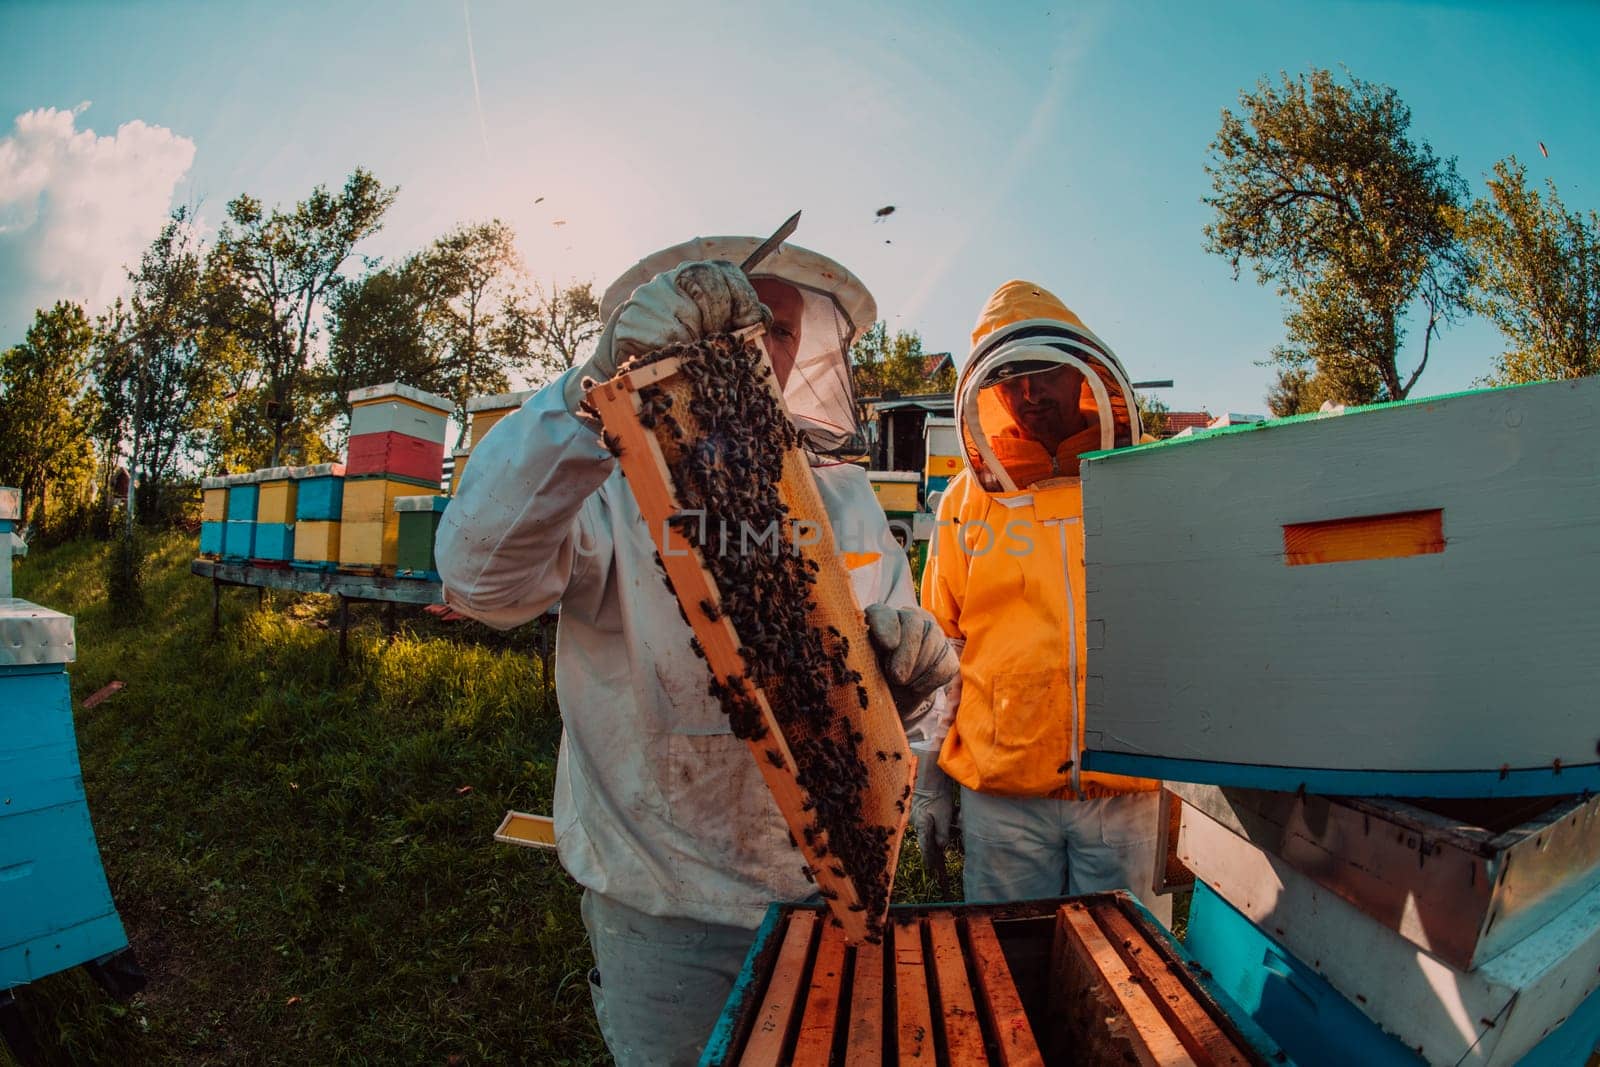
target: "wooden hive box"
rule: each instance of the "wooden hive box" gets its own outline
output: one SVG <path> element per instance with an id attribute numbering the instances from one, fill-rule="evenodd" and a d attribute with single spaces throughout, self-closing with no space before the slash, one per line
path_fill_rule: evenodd
<path id="1" fill-rule="evenodd" d="M 924 425 L 925 459 L 925 489 L 928 494 L 943 491 L 951 480 L 964 466 L 964 453 L 956 431 L 954 417 L 930 416 L 926 418 Z"/>
<path id="2" fill-rule="evenodd" d="M 252 552 L 252 559 L 272 563 L 286 563 L 293 558 L 294 537 L 293 526 L 296 508 L 297 484 L 292 475 L 297 468 L 277 467 L 259 471 L 260 484 Z"/>
<path id="3" fill-rule="evenodd" d="M 232 559 L 249 560 L 254 554 L 254 540 L 257 508 L 259 501 L 259 471 L 228 476 L 227 517 L 223 534 L 223 556 Z"/>
<path id="4" fill-rule="evenodd" d="M 297 485 L 296 494 L 295 521 L 338 521 L 341 515 L 343 496 L 343 484 L 346 471 L 343 464 L 330 463 L 294 468 L 294 474 Z"/>
<path id="5" fill-rule="evenodd" d="M 469 398 L 466 406 L 470 427 L 469 443 L 471 448 L 476 448 L 490 430 L 503 418 L 519 408 L 534 393 L 533 389 L 502 394 L 481 396 Z"/>
<path id="6" fill-rule="evenodd" d="M 383 432 L 350 437 L 348 446 L 347 473 L 350 477 L 370 475 L 397 476 L 438 485 L 443 478 L 443 448 L 441 442 L 427 440 L 396 432 Z"/>
<path id="7" fill-rule="evenodd" d="M 1264 1064 L 1282 1062 L 1274 1042 L 1209 984 L 1167 932 L 1131 897 L 1121 892 L 1007 905 L 895 906 L 884 945 L 850 945 L 816 907 L 774 904 L 764 922 L 701 1060 L 702 1065 L 835 1064 L 1041 1065 L 1046 1064 Z"/>
<path id="8" fill-rule="evenodd" d="M 396 433 L 442 445 L 445 438 L 447 419 L 454 406 L 453 402 L 444 397 L 398 383 L 389 383 L 352 390 L 347 396 L 351 409 L 349 435 L 352 440 L 370 434 Z"/>
<path id="9" fill-rule="evenodd" d="M 919 510 L 919 490 L 922 476 L 914 472 L 902 471 L 867 471 L 868 477 L 880 507 L 887 513 L 910 514 Z"/>
<path id="10" fill-rule="evenodd" d="M 451 496 L 457 495 L 460 491 L 464 479 L 467 461 L 471 453 L 469 449 L 458 449 L 451 452 L 452 463 L 448 491 Z"/>
<path id="11" fill-rule="evenodd" d="M 1391 798 L 1336 798 L 1169 782 L 1168 787 L 1186 806 L 1282 861 L 1381 924 L 1459 970 L 1473 970 L 1516 945 L 1600 885 L 1600 797 L 1517 798 L 1502 800 L 1399 800 Z"/>
<path id="12" fill-rule="evenodd" d="M 294 540 L 293 563 L 296 568 L 312 570 L 326 570 L 336 568 L 339 557 L 340 523 L 336 521 L 308 521 L 299 521 L 294 527 Z"/>
<path id="13" fill-rule="evenodd" d="M 1083 472 L 1088 638 L 1085 767 L 1164 779 L 1334 795 L 1507 796 L 1600 791 L 1593 667 L 1600 630 L 1600 467 L 1592 457 L 1600 429 L 1600 377 L 1468 393 L 1268 423 L 1089 457 Z"/>
<path id="14" fill-rule="evenodd" d="M 220 476 L 210 476 L 202 479 L 202 508 L 199 553 L 203 556 L 215 558 L 222 554 L 225 525 L 227 518 L 227 478 Z"/>
<path id="15" fill-rule="evenodd" d="M 94 834 L 81 777 L 66 664 L 75 659 L 74 619 L 16 598 L 0 598 L 0 804 L 0 992 L 125 948 L 128 942 L 111 897 Z"/>
<path id="16" fill-rule="evenodd" d="M 338 560 L 342 568 L 394 568 L 398 565 L 399 525 L 394 502 L 401 497 L 438 494 L 438 487 L 391 477 L 346 477 L 338 549 Z"/>
<path id="17" fill-rule="evenodd" d="M 396 562 L 397 576 L 439 580 L 434 552 L 437 528 L 450 498 L 436 495 L 397 496 L 394 503 L 398 528 Z"/>
<path id="18" fill-rule="evenodd" d="M 1457 1065 L 1563 1064 L 1576 1062 L 1570 1056 L 1549 1058 L 1543 1043 L 1574 1021 L 1581 1032 L 1566 1031 L 1557 1046 L 1593 1049 L 1600 1038 L 1600 888 L 1592 887 L 1542 923 L 1469 969 L 1456 966 L 1418 945 L 1421 927 L 1436 923 L 1443 939 L 1451 926 L 1471 925 L 1471 917 L 1451 913 L 1467 892 L 1440 890 L 1392 901 L 1398 911 L 1379 919 L 1359 906 L 1186 802 L 1179 837 L 1179 856 L 1196 874 L 1196 902 L 1189 929 L 1189 950 L 1284 1043 L 1343 1057 L 1338 1062 L 1417 1062 Z M 1355 1057 L 1357 1028 L 1346 1021 L 1308 1041 L 1295 1031 L 1308 1023 L 1301 1009 L 1315 1001 L 1315 984 L 1297 981 L 1301 970 L 1336 990 L 1346 1007 L 1318 1010 L 1327 1017 L 1355 1013 L 1391 1039 L 1389 1057 Z M 1434 842 L 1412 830 L 1416 863 L 1451 865 L 1449 852 L 1427 858 L 1422 850 Z M 1229 922 L 1219 904 L 1242 915 L 1244 922 Z"/>
<path id="19" fill-rule="evenodd" d="M 706 469 L 721 469 L 724 489 L 737 479 L 737 493 L 756 487 L 785 517 L 771 519 L 776 540 L 767 563 L 736 529 L 749 515 L 700 513 L 698 527 L 671 470 L 701 455 L 732 447 L 755 425 L 789 426 L 764 348 L 742 339 L 722 337 L 673 350 L 675 355 L 626 372 L 589 390 L 587 402 L 597 410 L 693 635 L 694 646 L 707 662 L 715 691 L 721 691 L 737 736 L 744 737 L 793 839 L 808 877 L 813 877 L 851 942 L 879 936 L 908 815 L 915 763 L 875 656 L 809 462 L 799 447 L 768 440 L 753 445 L 778 477 L 765 485 L 745 460 L 711 459 Z M 770 604 L 750 611 L 750 634 L 737 633 L 732 617 L 751 602 L 738 585 L 720 589 L 712 571 L 758 573 L 770 566 L 810 583 L 804 604 Z M 797 676 L 761 681 L 788 650 L 815 648 L 820 663 Z M 695 413 L 697 390 L 718 393 L 716 421 L 707 426 Z M 803 615 L 804 631 L 773 630 L 791 608 Z M 796 693 L 820 688 L 816 705 L 799 706 Z M 704 361 L 725 367 L 717 373 L 689 370 Z M 762 518 L 755 519 L 758 538 L 766 536 Z"/>

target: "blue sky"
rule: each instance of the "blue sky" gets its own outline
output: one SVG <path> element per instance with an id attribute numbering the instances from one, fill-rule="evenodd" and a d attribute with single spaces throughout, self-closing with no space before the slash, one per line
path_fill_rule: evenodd
<path id="1" fill-rule="evenodd" d="M 1222 109 L 1261 76 L 1331 65 L 1395 87 L 1413 111 L 1413 132 L 1458 163 L 1475 194 L 1494 161 L 1515 153 L 1538 181 L 1553 177 L 1569 207 L 1600 208 L 1600 153 L 1594 118 L 1600 98 L 1600 4 L 854 4 L 841 2 L 596 5 L 504 3 L 167 4 L 146 3 L 6 3 L 0 12 L 0 344 L 19 339 L 34 305 L 64 294 L 103 300 L 170 203 L 194 203 L 213 225 L 239 191 L 286 203 L 362 164 L 402 190 L 383 230 L 363 251 L 391 257 L 415 249 L 457 222 L 499 216 L 513 225 L 534 279 L 608 281 L 645 253 L 699 233 L 766 233 L 797 207 L 806 213 L 796 241 L 834 256 L 866 280 L 891 325 L 920 331 L 929 350 L 965 351 L 975 313 L 996 284 L 1019 275 L 1051 287 L 1115 348 L 1134 378 L 1174 378 L 1173 407 L 1260 412 L 1269 371 L 1254 365 L 1283 337 L 1278 297 L 1202 251 L 1204 161 Z M 1422 395 L 1460 389 L 1489 370 L 1500 338 L 1479 322 L 1446 333 L 1418 387 Z M 21 130 L 12 119 L 45 107 L 64 111 Z"/>

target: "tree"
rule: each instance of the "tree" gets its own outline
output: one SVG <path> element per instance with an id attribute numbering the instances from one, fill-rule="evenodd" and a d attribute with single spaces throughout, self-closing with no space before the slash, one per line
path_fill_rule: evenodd
<path id="1" fill-rule="evenodd" d="M 1265 79 L 1240 96 L 1241 113 L 1225 109 L 1207 168 L 1213 182 L 1214 220 L 1206 226 L 1207 250 L 1228 257 L 1236 277 L 1247 259 L 1262 284 L 1273 283 L 1292 308 L 1286 320 L 1290 344 L 1270 361 L 1307 372 L 1328 397 L 1350 403 L 1404 399 L 1424 371 L 1438 328 L 1463 309 L 1472 263 L 1457 235 L 1466 191 L 1452 160 L 1437 159 L 1428 143 L 1410 137 L 1410 112 L 1391 88 L 1350 77 L 1348 85 L 1337 82 L 1329 71 L 1316 69 L 1276 86 Z M 1419 301 L 1426 317 L 1421 356 L 1409 376 L 1398 369 L 1407 313 Z M 1279 377 L 1278 396 L 1291 384 Z"/>
<path id="2" fill-rule="evenodd" d="M 878 321 L 852 346 L 851 355 L 854 386 L 858 397 L 882 396 L 893 390 L 904 396 L 952 391 L 956 383 L 952 367 L 931 378 L 927 374 L 922 341 L 918 332 L 901 330 L 890 336 L 885 322 Z"/>
<path id="3" fill-rule="evenodd" d="M 531 365 L 544 381 L 553 378 L 581 362 L 590 354 L 591 346 L 604 327 L 591 282 L 571 283 L 564 288 L 553 285 L 548 289 L 536 285 L 531 296 L 521 301 L 507 319 L 501 343 L 510 349 L 527 352 Z"/>
<path id="4" fill-rule="evenodd" d="M 353 389 L 396 380 L 435 393 L 452 393 L 457 383 L 443 357 L 439 342 L 429 331 L 428 283 L 417 257 L 411 257 L 396 265 L 376 270 L 341 287 L 329 302 L 331 323 L 328 357 L 319 367 L 318 397 L 324 423 L 349 415 L 348 393 Z"/>
<path id="5" fill-rule="evenodd" d="M 86 484 L 93 474 L 92 430 L 96 419 L 94 396 L 87 386 L 95 335 L 90 319 L 79 304 L 63 301 L 48 310 L 39 309 L 22 343 L 0 354 L 0 483 L 19 487 L 36 523 L 43 526 L 52 489 Z"/>
<path id="6" fill-rule="evenodd" d="M 1140 417 L 1141 424 L 1145 433 L 1155 437 L 1163 437 L 1168 429 L 1168 416 L 1170 409 L 1166 402 L 1154 395 L 1136 393 L 1135 398 Z"/>
<path id="7" fill-rule="evenodd" d="M 293 451 L 310 460 L 321 447 L 309 416 L 313 404 L 307 381 L 326 300 L 345 282 L 340 271 L 360 241 L 376 232 L 398 189 L 383 186 L 369 172 L 357 167 L 338 194 L 319 185 L 289 213 L 275 209 L 268 213 L 256 198 L 243 194 L 228 204 L 227 218 L 207 263 L 206 289 L 211 319 L 237 338 L 254 363 L 236 390 L 231 421 L 255 421 L 254 436 L 270 441 L 269 464 L 278 464 Z M 235 428 L 234 435 L 251 436 L 251 429 Z"/>
<path id="8" fill-rule="evenodd" d="M 1513 156 L 1496 164 L 1488 184 L 1491 196 L 1477 200 L 1468 214 L 1465 233 L 1480 262 L 1480 273 L 1470 300 L 1473 309 L 1493 322 L 1511 346 L 1501 355 L 1491 381 L 1501 384 L 1576 377 L 1600 372 L 1600 219 L 1593 210 L 1585 214 L 1565 208 L 1552 181 L 1547 184 L 1547 199 L 1527 185 L 1525 168 Z"/>
<path id="9" fill-rule="evenodd" d="M 515 332 L 507 332 L 508 309 L 515 309 L 519 299 L 516 284 L 522 270 L 512 229 L 499 220 L 462 226 L 436 241 L 417 260 L 426 290 L 425 319 L 441 352 L 441 362 L 450 380 L 450 387 L 441 392 L 455 401 L 458 424 L 461 426 L 458 448 L 465 443 L 468 421 L 465 417 L 465 403 L 472 394 L 504 391 L 510 387 L 506 371 L 527 359 L 526 352 L 505 345 L 520 339 Z M 512 320 L 521 314 L 514 310 L 508 312 Z"/>
<path id="10" fill-rule="evenodd" d="M 215 393 L 219 380 L 209 348 L 201 343 L 204 321 L 201 297 L 202 249 L 184 208 L 177 209 L 141 258 L 138 269 L 129 271 L 130 293 L 127 307 L 119 300 L 99 321 L 95 367 L 101 406 L 101 435 L 128 449 L 131 484 L 127 521 L 132 527 L 142 492 L 153 514 L 159 514 L 162 487 L 175 475 L 180 461 L 197 450 L 201 433 L 198 412 Z"/>

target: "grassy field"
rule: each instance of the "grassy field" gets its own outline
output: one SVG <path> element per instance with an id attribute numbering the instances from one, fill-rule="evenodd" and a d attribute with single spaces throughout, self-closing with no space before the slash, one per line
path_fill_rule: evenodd
<path id="1" fill-rule="evenodd" d="M 386 641 L 375 614 L 358 614 L 347 663 L 339 665 L 330 597 L 277 595 L 262 612 L 249 591 L 226 591 L 223 635 L 210 638 L 210 584 L 188 574 L 193 538 L 176 534 L 157 540 L 147 590 L 150 612 L 138 624 L 116 625 L 105 608 L 105 544 L 77 542 L 29 557 L 17 571 L 18 595 L 77 616 L 78 662 L 70 668 L 75 702 L 115 679 L 128 687 L 76 719 L 83 773 L 98 840 L 113 893 L 150 985 L 126 1006 L 109 1001 L 81 972 L 58 975 L 21 990 L 17 998 L 41 1043 L 58 1063 L 605 1063 L 584 979 L 591 961 L 578 912 L 579 892 L 550 854 L 496 845 L 490 836 L 506 808 L 549 812 L 560 726 L 528 634 L 499 635 L 473 624 L 418 627 Z M 897 885 L 897 900 L 936 898 L 909 842 Z"/>

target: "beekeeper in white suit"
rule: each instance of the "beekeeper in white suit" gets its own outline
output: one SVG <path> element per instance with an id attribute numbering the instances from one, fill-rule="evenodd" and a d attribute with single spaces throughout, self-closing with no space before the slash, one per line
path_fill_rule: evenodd
<path id="1" fill-rule="evenodd" d="M 621 1065 L 694 1063 L 707 1039 L 769 902 L 812 896 L 786 827 L 745 743 L 733 736 L 720 704 L 709 694 L 707 666 L 690 649 L 691 634 L 654 561 L 655 545 L 619 467 L 581 406 L 583 380 L 611 378 L 620 360 L 672 344 L 761 322 L 786 404 L 810 451 L 814 475 L 912 740 L 931 711 L 927 697 L 952 677 L 958 664 L 941 631 L 919 607 L 905 555 L 897 550 L 863 470 L 843 460 L 861 450 L 848 362 L 849 345 L 877 317 L 874 299 L 851 273 L 824 256 L 784 244 L 747 277 L 735 267 L 761 243 L 753 237 L 700 238 L 649 256 L 613 283 L 601 301 L 606 326 L 593 357 L 534 395 L 474 448 L 471 477 L 443 515 L 436 554 L 448 604 L 466 614 L 504 629 L 522 624 L 560 602 L 555 675 L 565 732 L 557 770 L 554 810 L 560 861 L 585 890 L 582 911 L 597 963 L 590 976 L 595 1009 L 608 1046 Z"/>

